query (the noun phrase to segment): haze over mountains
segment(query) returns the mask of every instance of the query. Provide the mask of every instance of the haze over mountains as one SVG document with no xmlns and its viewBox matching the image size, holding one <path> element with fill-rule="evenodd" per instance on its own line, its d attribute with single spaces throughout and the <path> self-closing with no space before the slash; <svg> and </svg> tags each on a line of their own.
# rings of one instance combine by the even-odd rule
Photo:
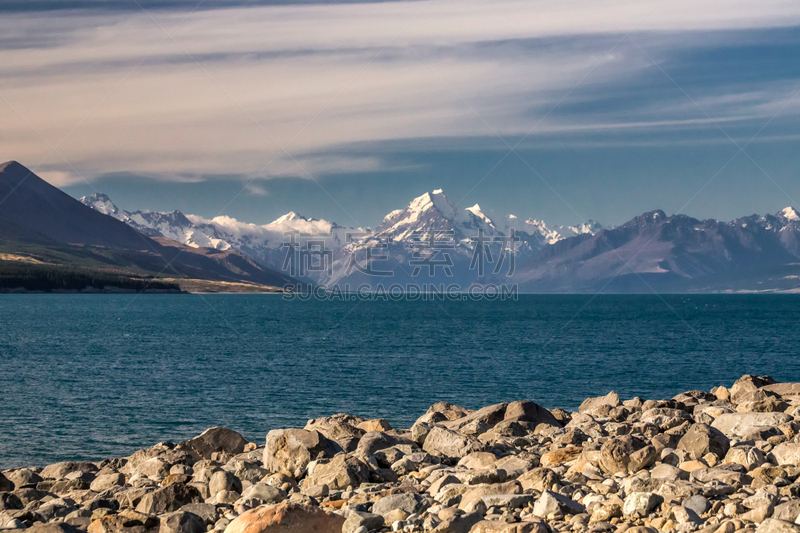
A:
<svg viewBox="0 0 800 533">
<path fill-rule="evenodd" d="M 800 287 L 800 214 L 790 206 L 772 215 L 752 215 L 728 222 L 695 219 L 684 215 L 668 216 L 661 210 L 645 213 L 616 228 L 604 228 L 594 220 L 575 227 L 548 227 L 546 223 L 531 217 L 523 221 L 511 215 L 496 221 L 485 215 L 477 204 L 466 209 L 453 204 L 440 189 L 414 198 L 408 205 L 389 213 L 375 229 L 344 227 L 332 222 L 307 218 L 291 212 L 266 225 L 247 224 L 224 216 L 210 220 L 176 211 L 169 213 L 141 211 L 129 212 L 118 209 L 107 196 L 100 194 L 82 198 L 81 202 L 126 223 L 148 235 L 167 237 L 191 246 L 241 251 L 263 266 L 278 270 L 287 267 L 289 234 L 294 233 L 295 254 L 309 249 L 308 242 L 317 243 L 319 267 L 290 272 L 293 276 L 331 286 L 354 288 L 360 284 L 455 283 L 464 288 L 473 283 L 517 283 L 521 292 L 613 292 L 794 290 Z M 513 228 L 517 242 L 513 265 L 508 254 L 501 253 Z M 485 246 L 485 254 L 476 254 L 477 246 Z"/>
</svg>

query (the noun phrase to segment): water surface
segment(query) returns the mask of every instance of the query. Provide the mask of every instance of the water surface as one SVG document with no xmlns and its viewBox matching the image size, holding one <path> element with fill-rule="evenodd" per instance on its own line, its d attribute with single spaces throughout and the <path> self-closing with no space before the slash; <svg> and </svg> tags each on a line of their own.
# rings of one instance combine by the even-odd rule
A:
<svg viewBox="0 0 800 533">
<path fill-rule="evenodd" d="M 270 428 L 303 426 L 307 419 L 340 412 L 386 418 L 396 427 L 408 426 L 434 402 L 444 400 L 472 408 L 506 400 L 529 399 L 546 406 L 575 409 L 583 398 L 615 390 L 623 397 L 667 398 L 686 390 L 728 385 L 744 373 L 768 374 L 782 381 L 800 381 L 799 341 L 800 295 L 626 296 L 520 296 L 518 301 L 287 302 L 274 295 L 1 295 L 0 300 L 0 411 L 2 430 L 0 469 L 75 459 L 95 460 L 124 455 L 163 440 L 181 441 L 215 425 L 227 426 L 260 443 Z"/>
</svg>

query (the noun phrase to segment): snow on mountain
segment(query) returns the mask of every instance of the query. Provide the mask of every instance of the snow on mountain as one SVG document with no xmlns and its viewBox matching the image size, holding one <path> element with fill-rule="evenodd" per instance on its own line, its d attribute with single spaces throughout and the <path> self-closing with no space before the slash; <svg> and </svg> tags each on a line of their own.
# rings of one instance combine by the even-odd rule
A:
<svg viewBox="0 0 800 533">
<path fill-rule="evenodd" d="M 800 214 L 795 208 L 791 207 L 786 207 L 778 213 L 777 212 L 776 217 L 781 217 L 791 222 L 800 221 Z"/>
<path fill-rule="evenodd" d="M 79 200 L 86 205 L 127 223 L 141 232 L 153 236 L 165 237 L 193 247 L 207 247 L 223 250 L 234 248 L 243 252 L 264 264 L 271 263 L 276 250 L 280 250 L 284 244 L 290 241 L 293 235 L 297 242 L 312 238 L 325 240 L 328 247 L 340 247 L 346 242 L 346 233 L 351 230 L 323 220 L 309 219 L 293 212 L 288 213 L 269 224 L 263 225 L 241 222 L 234 218 L 226 216 L 218 216 L 210 220 L 196 215 L 184 215 L 179 211 L 167 212 L 136 211 L 130 212 L 119 209 L 105 194 L 95 194 Z"/>
<path fill-rule="evenodd" d="M 426 193 L 412 200 L 405 209 L 393 210 L 374 231 L 379 234 L 389 235 L 396 241 L 407 241 L 415 237 L 418 238 L 433 229 L 440 233 L 453 232 L 453 239 L 457 242 L 468 242 L 470 238 L 478 235 L 478 230 L 483 229 L 485 235 L 492 236 L 500 234 L 489 217 L 483 214 L 477 204 L 470 208 L 462 209 L 448 199 L 441 189 L 437 189 L 429 193 Z"/>
<path fill-rule="evenodd" d="M 529 218 L 517 230 L 527 233 L 532 236 L 537 237 L 541 240 L 542 244 L 552 244 L 564 238 L 558 231 L 548 228 L 545 222 L 537 219 Z"/>
</svg>

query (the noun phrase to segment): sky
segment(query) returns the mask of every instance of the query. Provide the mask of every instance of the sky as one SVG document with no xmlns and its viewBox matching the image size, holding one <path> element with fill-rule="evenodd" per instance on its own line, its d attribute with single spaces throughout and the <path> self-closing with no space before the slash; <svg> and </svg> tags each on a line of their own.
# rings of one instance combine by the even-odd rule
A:
<svg viewBox="0 0 800 533">
<path fill-rule="evenodd" d="M 0 161 L 16 160 L 75 197 L 103 191 L 122 209 L 178 210 L 208 218 L 223 215 L 262 225 L 290 211 L 351 226 L 376 227 L 385 215 L 425 192 L 440 188 L 464 208 L 478 203 L 488 215 L 543 219 L 553 225 L 572 225 L 591 219 L 613 226 L 652 209 L 723 220 L 800 205 L 800 2 L 789 0 L 456 0 L 358 2 L 229 0 L 0 0 Z"/>
</svg>

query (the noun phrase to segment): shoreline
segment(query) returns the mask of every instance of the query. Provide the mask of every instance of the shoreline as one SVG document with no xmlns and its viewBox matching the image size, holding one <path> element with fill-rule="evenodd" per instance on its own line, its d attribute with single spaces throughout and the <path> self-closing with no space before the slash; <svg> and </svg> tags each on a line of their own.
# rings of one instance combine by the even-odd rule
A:
<svg viewBox="0 0 800 533">
<path fill-rule="evenodd" d="M 777 383 L 769 377 L 746 375 L 729 387 L 681 393 L 671 399 L 622 399 L 615 393 L 584 400 L 576 412 L 544 408 L 528 400 L 497 404 L 473 411 L 444 402 L 434 404 L 409 428 L 395 429 L 385 420 L 341 414 L 310 420 L 304 428 L 271 430 L 260 443 L 249 442 L 233 430 L 214 428 L 179 444 L 163 442 L 123 457 L 92 462 L 70 461 L 39 467 L 7 469 L 0 474 L 0 530 L 48 533 L 195 533 L 339 532 L 544 533 L 584 531 L 646 533 L 669 531 L 715 533 L 800 533 L 800 461 L 800 383 Z"/>
</svg>

